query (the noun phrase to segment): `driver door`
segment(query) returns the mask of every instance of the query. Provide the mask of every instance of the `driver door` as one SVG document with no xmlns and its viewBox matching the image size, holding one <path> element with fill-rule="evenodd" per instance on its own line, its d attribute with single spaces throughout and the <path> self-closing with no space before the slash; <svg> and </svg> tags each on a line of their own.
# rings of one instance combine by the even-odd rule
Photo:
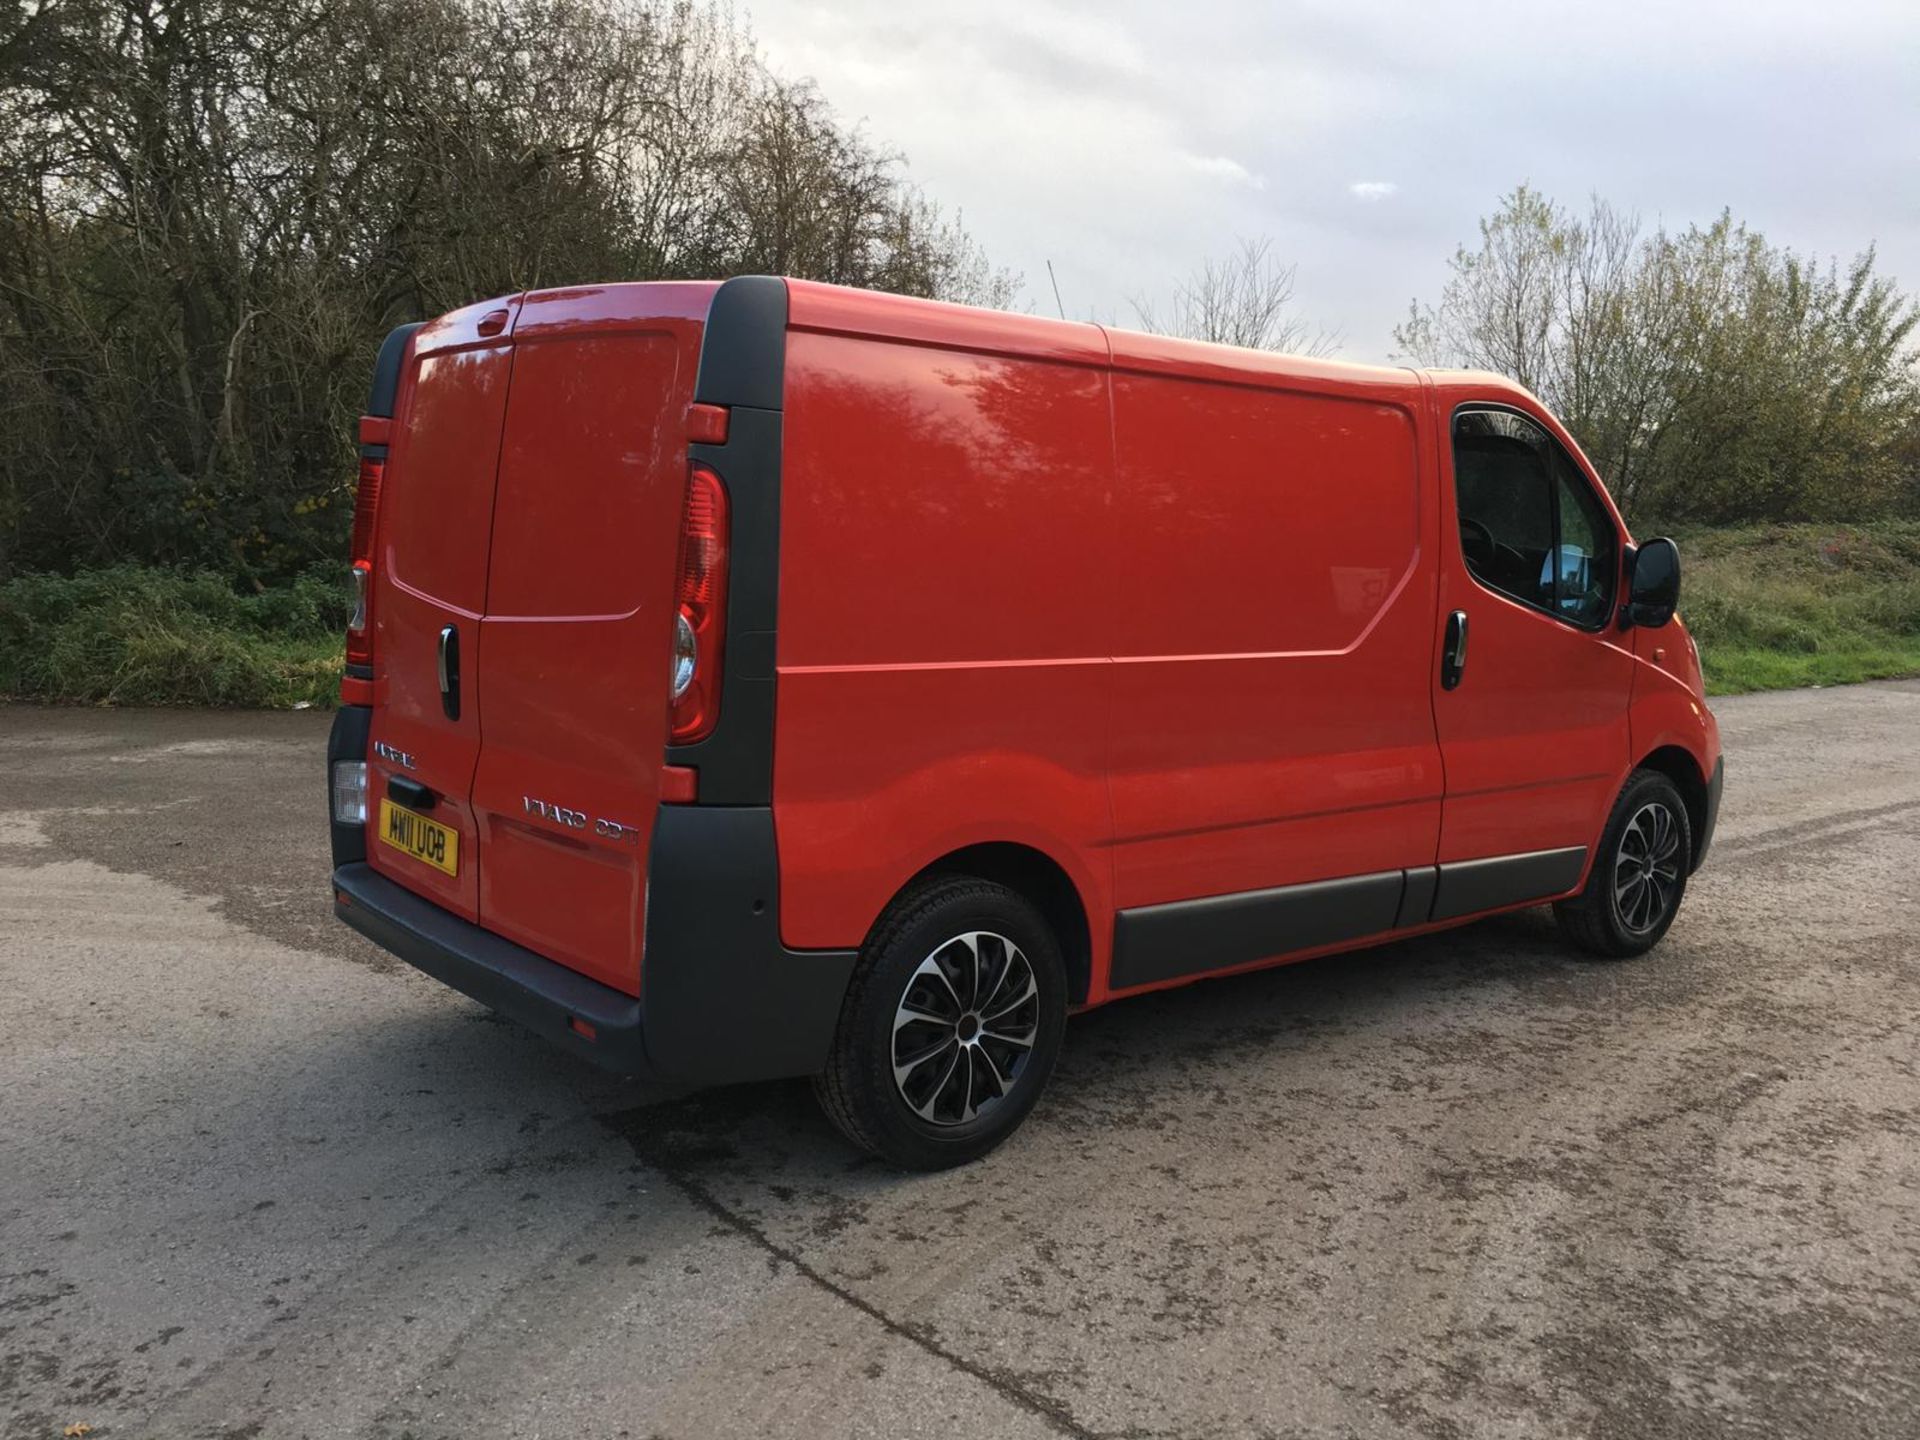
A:
<svg viewBox="0 0 1920 1440">
<path fill-rule="evenodd" d="M 1629 759 L 1628 705 L 1633 669 L 1631 638 L 1617 627 L 1623 532 L 1611 506 L 1546 418 L 1506 402 L 1477 399 L 1464 387 L 1440 386 L 1436 393 L 1445 426 L 1440 626 L 1433 701 L 1446 781 L 1438 859 L 1441 865 L 1434 920 L 1564 894 L 1578 883 Z M 1464 660 L 1456 669 L 1443 658 L 1455 630 L 1465 630 Z"/>
</svg>

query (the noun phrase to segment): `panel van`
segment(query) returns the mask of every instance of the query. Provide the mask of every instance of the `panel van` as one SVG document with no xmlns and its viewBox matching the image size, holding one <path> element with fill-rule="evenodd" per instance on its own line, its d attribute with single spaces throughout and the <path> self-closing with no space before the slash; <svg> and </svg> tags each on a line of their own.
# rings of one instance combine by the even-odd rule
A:
<svg viewBox="0 0 1920 1440">
<path fill-rule="evenodd" d="M 381 351 L 366 417 L 351 559 L 358 598 L 328 757 L 335 913 L 394 954 L 600 1067 L 695 1085 L 806 1076 L 851 1142 L 904 1167 L 943 1167 L 979 1156 L 1018 1127 L 1046 1085 L 1069 1014 L 1172 985 L 1451 927 L 1507 909 L 1552 903 L 1571 942 L 1602 957 L 1639 955 L 1663 937 L 1712 838 L 1724 771 L 1695 647 L 1676 615 L 1679 555 L 1667 539 L 1635 543 L 1580 448 L 1532 395 L 1497 376 L 1335 364 L 768 277 L 528 291 L 394 331 Z"/>
</svg>

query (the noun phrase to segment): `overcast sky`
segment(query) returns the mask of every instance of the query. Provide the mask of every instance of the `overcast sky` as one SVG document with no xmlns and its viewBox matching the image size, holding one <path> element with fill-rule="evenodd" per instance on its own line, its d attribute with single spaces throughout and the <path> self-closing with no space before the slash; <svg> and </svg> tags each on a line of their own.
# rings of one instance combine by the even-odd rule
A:
<svg viewBox="0 0 1920 1440">
<path fill-rule="evenodd" d="M 1069 316 L 1129 321 L 1128 295 L 1160 295 L 1201 256 L 1230 252 L 1238 235 L 1266 235 L 1298 266 L 1297 303 L 1310 320 L 1342 333 L 1344 359 L 1385 360 L 1410 298 L 1437 295 L 1447 258 L 1503 193 L 1522 180 L 1571 205 L 1595 191 L 1647 218 L 1684 226 L 1728 207 L 1781 244 L 1845 257 L 1877 241 L 1883 270 L 1920 290 L 1920 1 L 1630 0 L 1439 5 L 1387 0 L 1112 0 L 1092 5 L 1059 0 L 758 0 L 750 14 L 767 59 L 781 74 L 813 76 L 838 111 L 908 157 L 911 176 L 963 218 L 997 263 L 1023 274 L 1026 304 L 1052 311 L 1045 261 L 1053 260 Z"/>
</svg>

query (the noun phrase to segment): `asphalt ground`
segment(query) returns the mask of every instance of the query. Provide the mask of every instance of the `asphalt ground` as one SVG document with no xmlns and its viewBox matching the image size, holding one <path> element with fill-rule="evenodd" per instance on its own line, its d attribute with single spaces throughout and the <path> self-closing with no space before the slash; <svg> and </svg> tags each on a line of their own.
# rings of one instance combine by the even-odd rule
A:
<svg viewBox="0 0 1920 1440">
<path fill-rule="evenodd" d="M 1920 1421 L 1920 682 L 1722 700 L 1729 780 L 1716 848 L 1665 943 L 1643 961 L 1593 964 L 1562 945 L 1546 912 L 1124 1003 L 1074 1020 L 1052 1088 L 1021 1133 L 977 1166 L 909 1177 L 856 1157 L 816 1113 L 804 1082 L 675 1096 L 610 1082 L 379 952 L 330 918 L 321 767 L 327 716 L 0 709 L 0 1435 L 249 1437 L 1276 1436 L 1494 1437 L 1915 1436 Z"/>
</svg>

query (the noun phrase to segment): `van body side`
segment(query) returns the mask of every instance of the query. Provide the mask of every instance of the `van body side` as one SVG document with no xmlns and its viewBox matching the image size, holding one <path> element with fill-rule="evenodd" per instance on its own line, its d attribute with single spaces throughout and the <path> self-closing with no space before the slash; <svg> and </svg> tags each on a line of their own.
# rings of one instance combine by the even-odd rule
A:
<svg viewBox="0 0 1920 1440">
<path fill-rule="evenodd" d="M 1724 773 L 1695 648 L 1679 621 L 1629 623 L 1637 547 L 1584 455 L 1539 401 L 1503 378 L 1306 360 L 762 276 L 711 284 L 619 285 L 533 292 L 469 307 L 390 341 L 363 428 L 384 467 L 366 517 L 367 661 L 350 667 L 329 751 L 331 795 L 359 777 L 364 815 L 334 800 L 335 911 L 376 942 L 604 1068 L 697 1083 L 820 1073 L 842 1041 L 883 921 L 944 878 L 969 877 L 1028 902 L 1057 942 L 1070 1007 L 1427 931 L 1524 905 L 1589 905 L 1596 865 L 1623 866 L 1620 833 L 1672 801 L 1619 815 L 1649 775 L 1670 783 L 1685 812 L 1685 869 L 1697 867 L 1711 839 Z M 724 649 L 690 633 L 687 595 L 724 592 Z M 681 711 L 689 673 L 712 703 L 691 732 Z M 709 475 L 720 508 L 696 501 L 695 474 Z"/>
<path fill-rule="evenodd" d="M 1001 845 L 1063 872 L 1088 915 L 1111 912 L 1111 820 L 1108 769 L 1112 698 L 1111 619 L 1116 590 L 1108 346 L 1101 330 L 982 312 L 941 313 L 937 329 L 891 298 L 795 283 L 788 346 L 774 810 L 783 881 L 782 936 L 797 949 L 860 943 L 890 899 L 918 874 L 976 846 Z M 1105 974 L 1109 927 L 1093 925 L 1089 973 Z"/>
</svg>

